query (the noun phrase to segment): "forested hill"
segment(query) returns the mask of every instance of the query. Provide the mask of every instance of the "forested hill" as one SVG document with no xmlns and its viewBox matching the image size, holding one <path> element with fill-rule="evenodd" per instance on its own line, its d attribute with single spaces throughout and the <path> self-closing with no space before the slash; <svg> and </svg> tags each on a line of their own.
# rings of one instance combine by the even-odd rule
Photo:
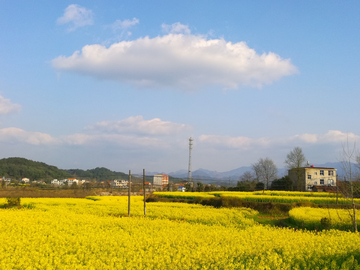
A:
<svg viewBox="0 0 360 270">
<path fill-rule="evenodd" d="M 102 167 L 96 167 L 98 168 L 87 170 L 76 169 L 64 170 L 68 173 L 72 175 L 76 178 L 83 179 L 93 180 L 102 181 L 108 181 L 118 179 L 128 179 L 128 175 L 124 173 L 112 171 L 106 168 Z"/>
<path fill-rule="evenodd" d="M 9 158 L 0 159 L 0 178 L 4 176 L 12 179 L 13 180 L 19 180 L 25 177 L 30 179 L 31 181 L 36 180 L 41 180 L 48 181 L 54 179 L 61 179 L 74 177 L 80 179 L 94 180 L 101 181 L 105 181 L 117 179 L 128 179 L 128 177 L 125 173 L 112 171 L 106 168 L 97 168 L 89 170 L 74 169 L 66 170 L 59 169 L 55 166 L 47 165 L 46 163 L 33 161 L 24 158 L 14 157 Z"/>
<path fill-rule="evenodd" d="M 31 180 L 43 180 L 62 179 L 72 177 L 72 175 L 65 171 L 58 168 L 54 166 L 48 165 L 42 162 L 38 162 L 30 160 L 24 158 L 14 157 L 9 158 L 0 159 L 0 177 L 9 177 L 14 180 L 19 180 L 25 177 Z"/>
</svg>

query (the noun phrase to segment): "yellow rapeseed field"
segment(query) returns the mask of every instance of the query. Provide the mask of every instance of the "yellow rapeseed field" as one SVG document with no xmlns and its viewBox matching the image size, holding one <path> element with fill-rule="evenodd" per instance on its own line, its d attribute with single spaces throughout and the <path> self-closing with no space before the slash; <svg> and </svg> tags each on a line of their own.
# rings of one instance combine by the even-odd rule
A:
<svg viewBox="0 0 360 270">
<path fill-rule="evenodd" d="M 349 230 L 349 229 L 353 230 L 353 209 L 333 209 L 319 208 L 301 207 L 299 208 L 294 208 L 289 212 L 289 216 L 295 224 L 303 225 L 309 228 L 318 228 L 322 227 L 321 220 L 323 219 L 327 219 L 327 221 L 332 228 L 335 228 Z M 360 210 L 356 210 L 356 220 L 358 225 L 360 225 Z"/>
<path fill-rule="evenodd" d="M 141 197 L 132 197 L 131 217 L 127 217 L 127 197 L 117 197 L 94 197 L 87 199 L 22 199 L 21 203 L 26 206 L 21 209 L 0 209 L 0 269 L 359 269 L 358 262 L 360 258 L 360 234 L 334 230 L 319 232 L 313 232 L 283 228 L 275 228 L 257 224 L 250 218 L 258 213 L 248 209 L 218 209 L 197 205 L 174 203 L 147 203 L 147 217 L 143 217 L 143 202 Z M 4 204 L 5 200 L 0 199 L 0 204 Z"/>
<path fill-rule="evenodd" d="M 339 205 L 340 204 L 351 204 L 351 199 L 343 198 L 340 194 L 337 199 L 335 193 L 327 193 L 325 192 L 321 193 L 303 192 L 281 191 L 265 191 L 263 195 L 263 191 L 249 192 L 239 192 L 219 191 L 217 192 L 154 192 L 154 194 L 161 197 L 174 198 L 194 199 L 197 198 L 225 197 L 238 198 L 245 201 L 256 202 L 264 202 L 285 203 L 289 203 L 308 202 L 318 204 L 336 204 L 337 201 Z M 354 199 L 355 203 L 360 204 L 360 199 Z"/>
</svg>

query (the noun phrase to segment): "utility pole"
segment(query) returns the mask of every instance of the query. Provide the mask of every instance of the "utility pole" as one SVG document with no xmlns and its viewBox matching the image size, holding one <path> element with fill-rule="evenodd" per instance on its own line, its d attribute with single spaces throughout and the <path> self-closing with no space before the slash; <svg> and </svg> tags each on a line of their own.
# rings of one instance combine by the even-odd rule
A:
<svg viewBox="0 0 360 270">
<path fill-rule="evenodd" d="M 358 232 L 357 228 L 356 213 L 356 207 L 354 201 L 353 188 L 353 184 L 354 183 L 350 182 L 351 188 L 352 201 L 353 211 L 353 219 L 354 231 L 357 232 Z"/>
<path fill-rule="evenodd" d="M 130 217 L 130 207 L 131 191 L 131 170 L 129 170 L 129 178 L 128 193 L 128 217 Z"/>
<path fill-rule="evenodd" d="M 338 204 L 338 175 L 336 175 L 336 180 L 335 178 L 336 184 L 336 204 Z"/>
<path fill-rule="evenodd" d="M 146 197 L 145 182 L 145 169 L 143 169 L 143 192 L 144 200 L 143 198 L 144 202 L 144 215 L 146 218 Z"/>
</svg>

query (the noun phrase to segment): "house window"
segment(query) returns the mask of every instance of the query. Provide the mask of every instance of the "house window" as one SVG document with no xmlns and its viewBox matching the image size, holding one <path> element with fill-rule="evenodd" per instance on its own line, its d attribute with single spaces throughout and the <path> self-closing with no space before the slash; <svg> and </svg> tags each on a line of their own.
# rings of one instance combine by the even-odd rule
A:
<svg viewBox="0 0 360 270">
<path fill-rule="evenodd" d="M 324 185 L 324 179 L 320 179 L 320 185 Z"/>
<path fill-rule="evenodd" d="M 309 184 L 307 187 L 308 190 L 311 190 L 312 188 L 311 184 L 310 186 Z"/>
<path fill-rule="evenodd" d="M 317 181 L 316 182 L 315 180 L 314 185 L 317 185 Z"/>
<path fill-rule="evenodd" d="M 311 180 L 311 175 L 308 175 L 308 178 L 306 179 Z"/>
<path fill-rule="evenodd" d="M 317 172 L 313 173 L 316 175 L 317 175 Z"/>
<path fill-rule="evenodd" d="M 324 176 L 322 175 L 324 175 L 324 170 L 320 170 L 320 175 Z"/>
<path fill-rule="evenodd" d="M 333 176 L 334 175 L 334 171 L 329 170 L 328 173 L 329 176 Z"/>
</svg>

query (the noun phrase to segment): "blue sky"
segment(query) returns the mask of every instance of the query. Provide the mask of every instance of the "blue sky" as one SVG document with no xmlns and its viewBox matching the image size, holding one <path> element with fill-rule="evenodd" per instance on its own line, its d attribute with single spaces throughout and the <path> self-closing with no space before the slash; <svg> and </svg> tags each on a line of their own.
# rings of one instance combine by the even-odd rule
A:
<svg viewBox="0 0 360 270">
<path fill-rule="evenodd" d="M 193 170 L 200 168 L 225 171 L 252 164 L 261 158 L 269 157 L 281 168 L 287 153 L 297 146 L 302 147 L 307 159 L 314 164 L 337 161 L 340 157 L 341 146 L 347 139 L 352 142 L 359 141 L 360 129 L 358 124 L 360 72 L 360 3 L 355 1 L 209 1 L 54 1 L 0 1 L 0 158 L 18 156 L 48 163 L 63 168 L 77 168 L 88 169 L 103 165 L 113 170 L 141 172 L 144 167 L 148 171 L 169 172 L 188 168 L 188 137 L 194 137 Z"/>
</svg>

